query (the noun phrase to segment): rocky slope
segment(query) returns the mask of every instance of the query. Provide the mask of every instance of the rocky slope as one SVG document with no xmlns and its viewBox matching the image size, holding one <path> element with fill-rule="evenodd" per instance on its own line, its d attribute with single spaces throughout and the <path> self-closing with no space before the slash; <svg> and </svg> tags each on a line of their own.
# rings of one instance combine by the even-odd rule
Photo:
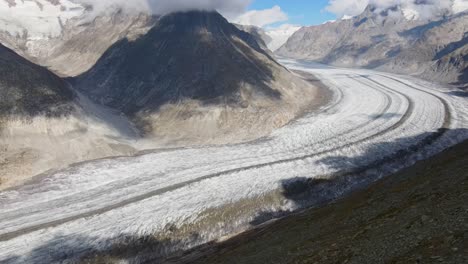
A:
<svg viewBox="0 0 468 264">
<path fill-rule="evenodd" d="M 73 92 L 68 88 L 66 83 L 58 77 L 46 69 L 33 64 L 19 56 L 11 50 L 5 47 L 0 44 L 0 117 L 4 120 L 15 118 L 31 118 L 38 115 L 44 115 L 49 117 L 64 116 L 69 115 L 73 109 L 72 103 L 74 98 Z"/>
<path fill-rule="evenodd" d="M 256 26 L 248 25 L 235 24 L 235 26 L 241 30 L 246 32 L 253 36 L 262 49 L 267 50 L 269 49 L 268 45 L 274 40 L 269 36 L 268 36 L 266 31 L 265 30 L 261 28 Z"/>
<path fill-rule="evenodd" d="M 430 80 L 454 84 L 461 86 L 466 85 L 468 60 L 467 53 L 468 12 L 438 17 L 430 21 L 421 19 L 408 19 L 408 14 L 397 6 L 384 10 L 378 10 L 370 5 L 361 15 L 348 19 L 300 29 L 277 51 L 278 55 L 297 58 L 309 59 L 332 65 L 344 67 L 364 67 L 405 74 L 416 74 Z"/>
<path fill-rule="evenodd" d="M 303 111 L 314 97 L 315 89 L 305 82 L 281 66 L 264 50 L 260 46 L 251 35 L 237 28 L 215 12 L 195 11 L 168 15 L 160 19 L 155 26 L 145 35 L 135 40 L 124 39 L 113 45 L 91 70 L 74 79 L 75 86 L 95 101 L 119 110 L 135 120 L 148 135 L 172 138 L 189 138 L 193 141 L 209 139 L 215 142 L 258 137 L 266 134 L 273 129 L 284 125 Z"/>
<path fill-rule="evenodd" d="M 91 103 L 81 95 L 72 91 L 67 83 L 51 72 L 26 60 L 4 46 L 0 45 L 0 189 L 15 185 L 32 176 L 48 170 L 62 168 L 72 163 L 108 156 L 133 154 L 135 150 L 127 145 L 125 141 L 115 139 L 124 135 L 131 136 L 131 125 L 117 114 Z"/>
</svg>

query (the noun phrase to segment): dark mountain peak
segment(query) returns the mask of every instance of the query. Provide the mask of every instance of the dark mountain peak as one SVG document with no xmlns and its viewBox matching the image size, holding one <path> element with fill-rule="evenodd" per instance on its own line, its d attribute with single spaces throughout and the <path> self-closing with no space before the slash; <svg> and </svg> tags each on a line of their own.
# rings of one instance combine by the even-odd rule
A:
<svg viewBox="0 0 468 264">
<path fill-rule="evenodd" d="M 147 34 L 133 41 L 125 39 L 116 43 L 106 52 L 92 69 L 75 79 L 76 87 L 96 101 L 121 111 L 134 119 L 145 132 L 165 131 L 157 121 L 165 123 L 169 119 L 173 128 L 174 122 L 186 125 L 196 118 L 218 122 L 226 117 L 216 117 L 212 111 L 226 111 L 244 116 L 257 115 L 255 111 L 244 111 L 245 108 L 264 109 L 277 106 L 296 99 L 289 96 L 288 89 L 293 89 L 291 83 L 297 83 L 297 87 L 308 86 L 293 75 L 275 61 L 266 50 L 261 49 L 255 37 L 231 24 L 217 12 L 195 11 L 169 14 L 161 18 Z M 229 122 L 215 125 L 224 127 Z M 301 103 L 293 102 L 301 108 Z M 298 108 L 291 107 L 293 112 Z"/>
<path fill-rule="evenodd" d="M 269 64 L 276 62 L 260 47 L 254 37 L 231 24 L 217 12 L 209 11 L 191 11 L 174 13 L 162 17 L 148 33 L 134 41 L 122 40 L 109 49 L 92 69 L 77 79 L 80 87 L 97 100 L 105 104 L 131 114 L 144 110 L 157 111 L 162 104 L 188 99 L 196 99 L 204 102 L 217 100 L 242 103 L 240 88 L 248 84 L 256 88 L 257 92 L 277 98 L 279 94 L 264 84 L 274 80 Z"/>
<path fill-rule="evenodd" d="M 216 28 L 229 23 L 222 15 L 215 11 L 197 11 L 193 11 L 175 12 L 162 17 L 159 23 L 161 25 L 172 25 L 181 28 L 206 27 L 209 28 Z"/>
<path fill-rule="evenodd" d="M 20 117 L 32 117 L 37 115 L 56 116 L 68 115 L 72 110 L 72 102 L 74 95 L 65 82 L 45 68 L 36 65 L 28 61 L 9 49 L 0 44 L 0 119 L 11 116 Z"/>
<path fill-rule="evenodd" d="M 206 41 L 229 37 L 234 35 L 247 42 L 258 51 L 260 51 L 259 45 L 253 39 L 251 35 L 241 30 L 234 25 L 230 23 L 221 15 L 215 11 L 188 11 L 184 12 L 180 12 L 172 13 L 163 17 L 150 32 L 149 35 L 154 34 L 173 34 L 182 40 L 187 37 L 195 37 L 202 41 Z"/>
<path fill-rule="evenodd" d="M 187 11 L 183 12 L 178 12 L 169 14 L 161 18 L 148 34 L 147 38 L 151 38 L 155 41 L 159 41 L 160 39 L 177 38 L 177 42 L 181 41 L 190 42 L 204 42 L 204 43 L 221 41 L 227 38 L 235 37 L 247 43 L 252 48 L 261 53 L 265 54 L 265 50 L 261 48 L 261 43 L 258 43 L 255 37 L 232 24 L 227 21 L 222 15 L 215 11 Z"/>
<path fill-rule="evenodd" d="M 386 17 L 390 15 L 392 13 L 400 13 L 402 12 L 401 7 L 400 5 L 393 5 L 385 8 L 379 7 L 378 6 L 373 4 L 369 4 L 364 11 L 361 16 L 372 17 L 377 15 L 379 16 Z"/>
</svg>

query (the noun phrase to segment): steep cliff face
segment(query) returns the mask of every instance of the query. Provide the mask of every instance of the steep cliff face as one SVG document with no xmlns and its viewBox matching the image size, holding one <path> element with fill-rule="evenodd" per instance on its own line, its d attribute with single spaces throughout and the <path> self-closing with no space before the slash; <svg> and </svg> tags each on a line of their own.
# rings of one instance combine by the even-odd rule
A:
<svg viewBox="0 0 468 264">
<path fill-rule="evenodd" d="M 371 5 L 360 16 L 312 27 L 305 27 L 296 32 L 276 53 L 282 56 L 298 58 L 305 58 L 333 65 L 347 67 L 364 67 L 378 69 L 406 74 L 418 74 L 425 78 L 436 81 L 461 85 L 467 77 L 466 68 L 468 64 L 466 59 L 468 20 L 467 12 L 453 15 L 437 17 L 431 21 L 419 19 L 409 19 L 407 12 L 396 6 L 386 10 L 375 10 Z"/>
<path fill-rule="evenodd" d="M 193 11 L 168 15 L 164 17 L 145 35 L 133 40 L 124 39 L 112 46 L 91 70 L 76 78 L 75 85 L 97 102 L 118 109 L 135 119 L 148 132 L 159 135 L 188 134 L 197 137 L 204 134 L 233 133 L 248 127 L 243 133 L 256 130 L 260 127 L 272 128 L 283 125 L 297 115 L 313 97 L 314 89 L 281 66 L 265 51 L 251 35 L 237 28 L 215 12 Z"/>
</svg>

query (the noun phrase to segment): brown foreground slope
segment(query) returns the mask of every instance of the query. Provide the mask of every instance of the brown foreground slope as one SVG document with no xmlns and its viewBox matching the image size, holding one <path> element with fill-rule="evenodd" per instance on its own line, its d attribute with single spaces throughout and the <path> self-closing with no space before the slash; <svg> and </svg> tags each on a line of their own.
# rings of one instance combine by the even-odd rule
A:
<svg viewBox="0 0 468 264">
<path fill-rule="evenodd" d="M 167 263 L 329 263 L 468 263 L 468 186 L 468 141 L 427 160 L 419 163 L 379 182 L 367 189 L 335 203 L 319 208 L 309 210 L 294 216 L 283 219 L 246 233 L 222 243 L 203 247 L 186 254 L 183 258 L 171 260 Z"/>
</svg>

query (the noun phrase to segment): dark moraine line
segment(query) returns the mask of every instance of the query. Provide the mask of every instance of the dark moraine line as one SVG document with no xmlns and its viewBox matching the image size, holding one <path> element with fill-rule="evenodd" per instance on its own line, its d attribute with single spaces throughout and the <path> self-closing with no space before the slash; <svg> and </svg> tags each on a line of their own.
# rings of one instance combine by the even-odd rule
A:
<svg viewBox="0 0 468 264">
<path fill-rule="evenodd" d="M 409 84 L 401 81 L 393 77 L 388 76 L 380 74 L 378 74 L 378 75 L 402 84 L 406 86 L 419 91 L 430 95 L 435 97 L 444 105 L 445 111 L 445 115 L 443 128 L 449 129 L 451 125 L 452 117 L 449 104 L 446 100 L 441 97 L 437 95 L 419 88 Z"/>
<path fill-rule="evenodd" d="M 372 120 L 360 125 L 345 132 L 334 135 L 334 137 L 323 140 L 318 143 L 307 144 L 302 147 L 302 149 L 307 148 L 314 147 L 318 145 L 323 145 L 335 139 L 348 134 L 356 131 L 368 126 L 372 124 L 377 120 L 383 117 L 388 111 L 388 110 L 391 106 L 392 100 L 390 96 L 386 93 L 385 92 L 381 92 L 381 94 L 385 96 L 387 102 L 385 107 L 382 112 L 381 112 Z M 378 88 L 378 90 L 385 90 L 383 89 L 382 89 Z M 369 85 L 363 84 L 367 87 Z M 355 80 L 361 83 L 363 83 L 357 80 Z"/>
</svg>

